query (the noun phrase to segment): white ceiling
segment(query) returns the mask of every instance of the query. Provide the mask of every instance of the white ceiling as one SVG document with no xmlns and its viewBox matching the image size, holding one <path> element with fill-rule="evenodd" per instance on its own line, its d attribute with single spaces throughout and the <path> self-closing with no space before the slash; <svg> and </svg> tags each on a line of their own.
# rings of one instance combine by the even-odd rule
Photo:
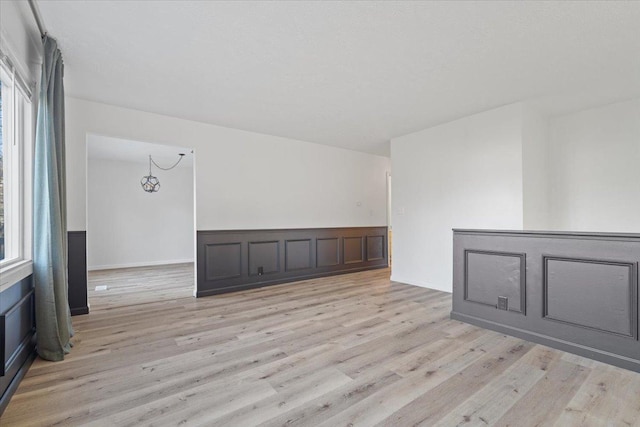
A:
<svg viewBox="0 0 640 427">
<path fill-rule="evenodd" d="M 388 139 L 491 108 L 528 99 L 554 115 L 640 96 L 640 2 L 337 2 L 73 1 L 40 0 L 39 5 L 50 34 L 58 39 L 65 61 L 65 86 L 71 96 L 199 121 L 385 155 L 389 153 Z"/>
<path fill-rule="evenodd" d="M 87 155 L 89 159 L 99 159 L 132 162 L 141 164 L 141 171 L 145 172 L 148 171 L 149 155 L 153 156 L 153 160 L 163 168 L 171 167 L 179 158 L 179 153 L 186 154 L 177 167 L 193 168 L 193 155 L 191 150 L 180 147 L 131 140 L 97 135 L 89 135 L 87 146 Z"/>
</svg>

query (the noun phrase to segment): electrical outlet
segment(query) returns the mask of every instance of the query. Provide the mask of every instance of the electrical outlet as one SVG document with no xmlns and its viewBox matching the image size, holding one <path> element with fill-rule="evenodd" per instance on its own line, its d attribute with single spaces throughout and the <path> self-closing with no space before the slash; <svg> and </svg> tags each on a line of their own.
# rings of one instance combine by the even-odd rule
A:
<svg viewBox="0 0 640 427">
<path fill-rule="evenodd" d="M 503 296 L 499 296 L 498 299 L 498 304 L 497 308 L 501 310 L 508 310 L 508 298 Z"/>
</svg>

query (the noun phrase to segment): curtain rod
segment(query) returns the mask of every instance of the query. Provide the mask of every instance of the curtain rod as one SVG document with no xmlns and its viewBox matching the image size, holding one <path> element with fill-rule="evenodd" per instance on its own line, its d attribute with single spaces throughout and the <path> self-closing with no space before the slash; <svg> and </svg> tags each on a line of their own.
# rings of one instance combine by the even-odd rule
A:
<svg viewBox="0 0 640 427">
<path fill-rule="evenodd" d="M 46 34 L 47 36 L 47 31 L 42 18 L 41 14 L 37 5 L 36 0 L 28 0 L 28 2 L 37 25 L 40 33 L 43 38 Z"/>
</svg>

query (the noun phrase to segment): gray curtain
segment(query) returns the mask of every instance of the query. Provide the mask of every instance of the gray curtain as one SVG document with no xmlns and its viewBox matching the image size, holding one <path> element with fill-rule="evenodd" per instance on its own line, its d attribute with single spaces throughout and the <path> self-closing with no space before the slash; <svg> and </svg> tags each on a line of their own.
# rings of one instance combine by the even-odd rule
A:
<svg viewBox="0 0 640 427">
<path fill-rule="evenodd" d="M 63 61 L 55 39 L 45 36 L 43 40 L 44 51 L 37 118 L 34 157 L 34 272 L 37 348 L 40 357 L 54 361 L 62 360 L 70 348 L 70 339 L 73 334 L 68 298 L 67 263 L 67 243 L 64 117 Z"/>
</svg>

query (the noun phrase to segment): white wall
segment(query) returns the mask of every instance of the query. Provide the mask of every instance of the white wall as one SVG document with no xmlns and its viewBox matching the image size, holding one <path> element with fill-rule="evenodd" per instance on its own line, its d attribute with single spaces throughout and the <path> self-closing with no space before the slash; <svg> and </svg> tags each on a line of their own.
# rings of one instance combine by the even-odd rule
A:
<svg viewBox="0 0 640 427">
<path fill-rule="evenodd" d="M 527 230 L 548 230 L 550 226 L 549 211 L 550 207 L 549 196 L 550 191 L 548 146 L 549 139 L 548 132 L 548 118 L 536 109 L 523 105 L 522 133 L 523 201 L 523 227 Z"/>
<path fill-rule="evenodd" d="M 452 228 L 522 229 L 523 217 L 522 104 L 514 104 L 465 118 L 391 140 L 391 153 L 393 177 L 393 198 L 392 203 L 394 222 L 392 279 L 406 283 L 451 291 L 452 267 Z"/>
<path fill-rule="evenodd" d="M 68 97 L 66 101 L 68 220 L 69 230 L 84 230 L 86 226 L 86 138 L 89 133 L 191 148 L 195 148 L 196 194 L 196 224 L 198 230 L 227 229 L 368 226 L 386 225 L 386 173 L 389 169 L 389 158 L 284 138 L 248 132 L 122 108 Z"/>
<path fill-rule="evenodd" d="M 99 269 L 175 263 L 180 262 L 194 262 L 194 236 L 193 167 L 178 167 L 168 171 L 154 170 L 154 174 L 161 180 L 161 191 L 151 194 L 143 191 L 139 183 L 142 176 L 148 173 L 148 164 L 124 161 L 90 158 L 88 162 L 88 218 L 87 237 L 88 267 L 92 270 Z"/>
<path fill-rule="evenodd" d="M 3 0 L 0 3 L 0 47 L 4 53 L 8 55 L 16 67 L 19 73 L 27 80 L 29 84 L 35 84 L 39 77 L 41 61 L 41 56 L 42 48 L 40 40 L 40 35 L 29 7 L 27 1 Z"/>
<path fill-rule="evenodd" d="M 394 257 L 392 276 L 397 281 L 450 291 L 452 274 L 452 228 L 481 228 L 616 232 L 640 232 L 640 221 L 637 214 L 640 206 L 640 98 L 556 117 L 548 117 L 530 106 L 517 104 L 482 113 L 392 140 L 391 147 L 393 173 Z"/>
<path fill-rule="evenodd" d="M 586 231 L 640 232 L 640 131 L 640 98 L 553 118 L 550 122 L 550 190 L 551 199 L 550 220 L 553 228 L 561 230 Z"/>
</svg>

